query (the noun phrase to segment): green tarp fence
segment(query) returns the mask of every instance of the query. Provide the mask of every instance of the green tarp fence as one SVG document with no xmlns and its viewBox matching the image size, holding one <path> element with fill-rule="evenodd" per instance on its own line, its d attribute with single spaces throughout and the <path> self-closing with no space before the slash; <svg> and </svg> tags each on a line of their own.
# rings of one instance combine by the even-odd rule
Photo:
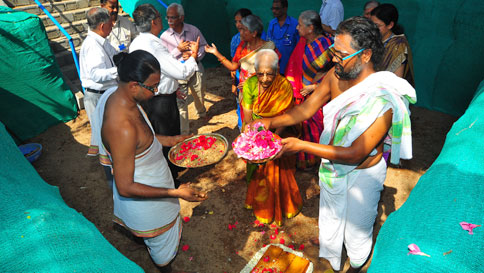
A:
<svg viewBox="0 0 484 273">
<path fill-rule="evenodd" d="M 19 150 L 12 139 L 6 131 L 4 125 L 0 122 L 0 214 L 0 272 L 117 272 L 143 272 L 143 270 L 120 253 L 103 237 L 93 224 L 76 211 L 65 204 L 59 192 L 58 188 L 45 183 Z"/>
<path fill-rule="evenodd" d="M 418 99 L 417 105 L 458 116 L 464 112 L 473 96 L 473 92 L 477 87 L 484 74 L 484 34 L 484 0 L 390 0 L 381 2 L 392 3 L 398 8 L 400 15 L 399 21 L 404 28 L 413 52 L 416 84 Z M 220 50 L 225 56 L 229 56 L 229 49 L 230 39 L 236 32 L 233 20 L 233 13 L 240 8 L 249 8 L 265 22 L 265 29 L 272 18 L 271 8 L 272 0 L 247 0 L 243 1 L 229 0 L 191 0 L 171 1 L 163 0 L 167 4 L 174 2 L 181 3 L 185 9 L 185 21 L 199 27 L 209 43 L 215 43 Z M 297 18 L 301 11 L 310 9 L 319 11 L 321 4 L 321 0 L 307 0 L 303 1 L 289 0 L 289 15 Z M 155 5 L 164 17 L 166 13 L 165 8 L 155 0 L 119 0 L 124 10 L 131 14 L 135 7 L 142 3 L 151 3 Z M 345 10 L 345 18 L 362 14 L 362 9 L 366 0 L 342 0 Z M 207 56 L 203 62 L 208 66 L 218 65 L 217 60 L 211 56 Z M 165 28 L 169 25 L 164 21 Z"/>
<path fill-rule="evenodd" d="M 480 225 L 484 225 L 484 203 L 482 199 L 484 195 L 484 158 L 479 151 L 484 150 L 484 117 L 482 113 L 484 106 L 484 80 L 480 85 L 472 102 L 464 114 L 453 126 L 448 134 L 442 151 L 438 158 L 421 178 L 402 207 L 388 217 L 378 235 L 371 265 L 368 272 L 374 273 L 403 272 L 484 272 L 484 263 L 481 256 L 484 251 L 484 227 L 475 228 L 472 236 L 462 229 L 459 223 L 464 222 Z M 422 252 L 426 253 L 432 257 L 408 255 L 408 244 L 415 244 L 419 246 Z"/>
<path fill-rule="evenodd" d="M 77 110 L 76 101 L 72 93 L 64 82 L 58 65 L 48 42 L 45 29 L 39 17 L 31 14 L 0 6 L 0 120 L 19 141 L 34 137 L 56 123 L 69 121 L 77 116 Z"/>
</svg>

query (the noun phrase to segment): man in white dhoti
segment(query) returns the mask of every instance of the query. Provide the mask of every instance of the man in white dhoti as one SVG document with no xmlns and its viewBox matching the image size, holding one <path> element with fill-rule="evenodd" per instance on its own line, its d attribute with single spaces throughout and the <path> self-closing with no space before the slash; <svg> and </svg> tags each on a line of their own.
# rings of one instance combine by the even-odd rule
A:
<svg viewBox="0 0 484 273">
<path fill-rule="evenodd" d="M 320 256 L 328 260 L 335 271 L 341 269 L 341 254 L 344 243 L 352 266 L 348 272 L 357 272 L 366 262 L 371 251 L 373 226 L 377 213 L 377 208 L 386 175 L 386 163 L 382 156 L 383 150 L 392 147 L 391 162 L 398 165 L 400 158 L 408 159 L 412 158 L 410 121 L 408 105 L 416 101 L 415 90 L 408 82 L 389 72 L 376 72 L 382 59 L 383 47 L 377 25 L 362 17 L 353 17 L 342 22 L 336 30 L 335 43 L 331 48 L 335 67 L 327 73 L 322 82 L 308 99 L 283 115 L 274 118 L 261 120 L 267 129 L 293 125 L 309 118 L 322 106 L 324 117 L 324 130 L 321 135 L 319 144 L 292 138 L 283 139 L 283 152 L 302 152 L 311 153 L 322 158 L 319 174 L 321 191 L 320 195 L 319 232 Z"/>
<path fill-rule="evenodd" d="M 97 147 L 101 163 L 112 167 L 114 178 L 113 196 L 114 202 L 114 221 L 131 231 L 135 236 L 142 237 L 155 264 L 161 267 L 162 272 L 172 272 L 169 264 L 176 255 L 181 234 L 181 227 L 179 198 L 189 201 L 201 201 L 207 198 L 206 194 L 198 192 L 185 183 L 175 190 L 173 178 L 162 151 L 164 145 L 172 146 L 189 136 L 164 136 L 155 134 L 150 122 L 139 103 L 152 98 L 160 82 L 160 65 L 156 58 L 146 51 L 139 50 L 131 53 L 120 53 L 114 57 L 120 81 L 119 86 L 107 90 L 99 100 L 92 121 L 91 152 Z"/>
</svg>

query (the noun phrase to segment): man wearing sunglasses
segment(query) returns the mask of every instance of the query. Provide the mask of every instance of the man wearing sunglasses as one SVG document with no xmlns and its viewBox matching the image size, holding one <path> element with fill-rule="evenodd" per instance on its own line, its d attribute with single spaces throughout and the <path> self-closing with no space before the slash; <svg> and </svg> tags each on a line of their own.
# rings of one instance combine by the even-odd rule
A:
<svg viewBox="0 0 484 273">
<path fill-rule="evenodd" d="M 320 137 L 320 143 L 307 142 L 296 138 L 287 138 L 282 140 L 284 153 L 307 152 L 322 158 L 319 171 L 320 185 L 319 238 L 310 241 L 321 246 L 319 256 L 328 260 L 334 270 L 341 270 L 341 252 L 344 243 L 349 258 L 351 267 L 348 272 L 357 272 L 365 263 L 371 251 L 372 245 L 373 224 L 377 215 L 378 202 L 386 175 L 386 162 L 382 155 L 384 147 L 392 149 L 391 163 L 398 164 L 400 159 L 410 159 L 412 155 L 411 132 L 408 105 L 416 102 L 415 89 L 406 81 L 389 72 L 377 72 L 382 58 L 384 49 L 378 27 L 365 17 L 352 17 L 342 22 L 337 28 L 334 45 L 330 49 L 335 67 L 330 70 L 306 101 L 280 116 L 273 118 L 260 120 L 268 129 L 293 125 L 310 118 L 323 106 L 324 122 L 324 130 Z"/>
<path fill-rule="evenodd" d="M 134 22 L 140 34 L 134 39 L 129 48 L 129 53 L 138 50 L 143 50 L 149 52 L 157 59 L 161 67 L 160 72 L 160 81 L 158 86 L 148 86 L 147 89 L 154 91 L 155 96 L 142 104 L 154 129 L 155 133 L 167 136 L 180 135 L 180 116 L 177 104 L 177 97 L 182 97 L 183 95 L 179 90 L 179 80 L 187 80 L 192 77 L 198 68 L 196 59 L 198 54 L 199 40 L 189 44 L 190 53 L 186 61 L 183 63 L 174 58 L 162 43 L 161 39 L 158 38 L 163 28 L 161 16 L 152 4 L 144 4 L 137 7 L 133 13 Z M 180 182 L 177 180 L 178 172 L 181 170 L 170 162 L 168 164 L 177 188 Z M 167 159 L 170 147 L 163 146 L 163 153 Z"/>
</svg>

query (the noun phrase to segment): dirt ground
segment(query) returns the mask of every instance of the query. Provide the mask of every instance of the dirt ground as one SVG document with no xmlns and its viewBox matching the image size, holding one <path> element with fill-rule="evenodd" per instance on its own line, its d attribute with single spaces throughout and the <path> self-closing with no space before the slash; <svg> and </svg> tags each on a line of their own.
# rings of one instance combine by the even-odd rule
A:
<svg viewBox="0 0 484 273">
<path fill-rule="evenodd" d="M 287 245 L 294 245 L 296 249 L 304 247 L 302 251 L 315 265 L 315 272 L 322 272 L 329 266 L 326 261 L 318 258 L 318 248 L 310 244 L 308 240 L 318 234 L 317 221 L 318 217 L 319 191 L 316 171 L 307 172 L 297 171 L 296 176 L 304 202 L 302 212 L 294 218 L 285 221 L 274 241 L 270 237 L 276 232 L 274 226 L 266 225 L 260 227 L 253 223 L 255 219 L 251 211 L 243 208 L 246 190 L 245 175 L 245 164 L 230 150 L 225 158 L 217 164 L 197 169 L 190 169 L 182 173 L 179 178 L 183 182 L 192 182 L 197 187 L 209 193 L 209 199 L 201 203 L 189 203 L 181 200 L 181 215 L 190 217 L 190 221 L 184 224 L 180 246 L 188 245 L 189 249 L 185 252 L 180 248 L 173 264 L 173 268 L 207 273 L 224 272 L 239 272 L 256 252 L 265 244 L 278 243 L 282 237 Z M 106 239 L 128 258 L 138 264 L 147 272 L 157 272 L 143 243 L 112 222 L 113 210 L 112 193 L 105 179 L 103 171 L 96 158 L 86 156 L 90 140 L 90 127 L 83 109 L 78 118 L 65 124 L 59 124 L 30 141 L 41 143 L 44 148 L 43 156 L 33 165 L 46 182 L 59 187 L 62 196 L 67 204 L 83 214 L 89 221 L 93 222 Z M 389 167 L 384 189 L 379 205 L 379 211 L 375 226 L 375 237 L 388 215 L 400 207 L 405 201 L 421 175 L 426 171 L 438 155 L 444 143 L 446 134 L 456 119 L 455 117 L 417 107 L 412 107 L 412 125 L 414 145 L 414 158 L 397 166 Z M 207 72 L 207 84 L 206 105 L 211 118 L 207 121 L 191 119 L 190 124 L 193 133 L 203 133 L 214 132 L 224 135 L 231 143 L 239 133 L 236 124 L 235 99 L 230 90 L 229 72 L 221 68 L 209 68 Z M 189 112 L 193 118 L 194 108 L 192 103 L 189 107 Z M 229 230 L 229 224 L 236 226 Z M 364 267 L 363 272 L 368 268 L 368 264 Z M 345 270 L 349 267 L 346 261 Z"/>
</svg>

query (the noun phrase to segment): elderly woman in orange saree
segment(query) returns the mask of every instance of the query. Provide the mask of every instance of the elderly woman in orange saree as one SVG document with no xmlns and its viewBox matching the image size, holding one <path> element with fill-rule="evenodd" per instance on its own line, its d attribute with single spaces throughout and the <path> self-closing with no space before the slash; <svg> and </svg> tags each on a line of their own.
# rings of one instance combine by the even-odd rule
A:
<svg viewBox="0 0 484 273">
<path fill-rule="evenodd" d="M 251 209 L 258 220 L 263 223 L 270 223 L 274 221 L 278 226 L 282 225 L 283 216 L 291 218 L 297 215 L 302 207 L 302 198 L 294 176 L 296 159 L 295 155 L 286 156 L 286 155 L 261 165 L 248 164 L 248 182 L 249 182 L 245 204 L 246 208 Z M 244 112 L 244 125 L 256 119 L 276 116 L 282 114 L 294 105 L 292 85 L 282 76 L 278 72 L 278 55 L 274 50 L 264 49 L 258 52 L 255 58 L 256 75 L 247 79 L 243 88 L 243 99 L 241 104 Z M 275 133 L 280 135 L 288 132 L 290 128 L 278 128 Z M 254 172 L 250 173 L 251 168 Z"/>
</svg>

